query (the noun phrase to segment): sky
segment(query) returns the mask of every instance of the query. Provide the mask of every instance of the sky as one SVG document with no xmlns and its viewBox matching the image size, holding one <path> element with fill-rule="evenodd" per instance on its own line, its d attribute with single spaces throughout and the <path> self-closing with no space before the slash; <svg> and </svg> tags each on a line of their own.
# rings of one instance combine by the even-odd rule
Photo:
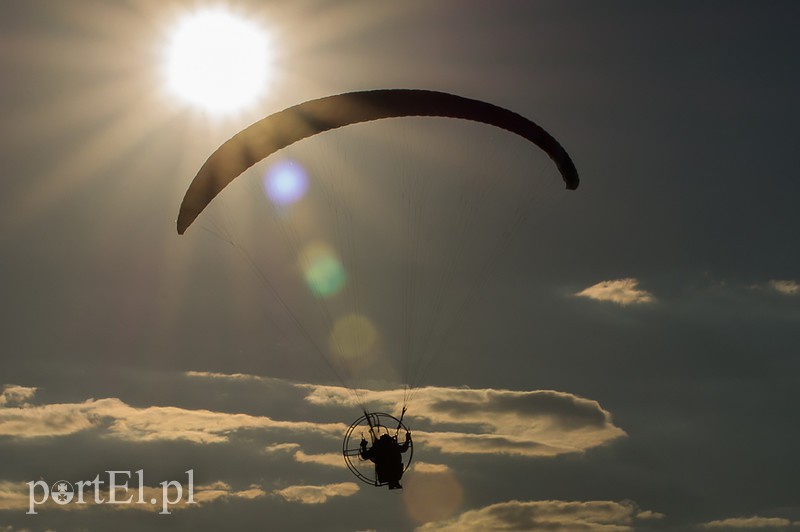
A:
<svg viewBox="0 0 800 532">
<path fill-rule="evenodd" d="M 0 0 L 0 279 L 0 531 L 248 530 L 415 531 L 523 530 L 604 531 L 799 530 L 800 266 L 796 128 L 800 116 L 799 3 L 788 1 L 441 1 L 371 2 L 39 1 Z M 425 88 L 488 101 L 528 117 L 551 132 L 569 152 L 582 179 L 577 191 L 565 191 L 554 166 L 536 147 L 488 126 L 438 119 L 404 119 L 348 127 L 293 145 L 234 181 L 182 237 L 174 226 L 184 192 L 206 158 L 229 137 L 264 116 L 312 98 L 374 88 Z M 222 7 L 268 32 L 271 67 L 254 102 L 224 113 L 199 108 L 169 88 L 165 54 L 180 20 L 208 6 Z M 399 416 L 403 404 L 415 444 L 403 491 L 372 487 L 350 474 L 341 456 L 342 437 L 364 408 Z M 280 205 L 260 189 L 273 163 L 285 163 L 308 178 L 303 196 Z M 105 483 L 79 503 L 30 505 L 47 487 L 96 479 Z M 109 504 L 109 470 L 130 487 L 115 496 L 160 502 Z M 161 514 L 162 483 L 167 482 L 182 499 Z"/>
</svg>

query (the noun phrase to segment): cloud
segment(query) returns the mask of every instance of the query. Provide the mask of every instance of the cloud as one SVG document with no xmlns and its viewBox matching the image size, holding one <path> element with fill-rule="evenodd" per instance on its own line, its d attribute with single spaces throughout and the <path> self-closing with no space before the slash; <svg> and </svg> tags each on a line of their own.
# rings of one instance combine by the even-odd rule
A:
<svg viewBox="0 0 800 532">
<path fill-rule="evenodd" d="M 299 450 L 294 455 L 295 462 L 304 463 L 313 463 L 326 466 L 340 468 L 347 468 L 341 453 L 307 454 L 301 450 Z"/>
<path fill-rule="evenodd" d="M 648 510 L 644 510 L 646 511 L 639 512 L 636 516 L 637 519 L 644 520 L 652 519 L 655 520 L 663 519 L 665 516 L 665 514 Z"/>
<path fill-rule="evenodd" d="M 28 438 L 68 435 L 91 428 L 101 421 L 91 413 L 92 407 L 88 405 L 62 404 L 39 406 L 29 406 L 0 409 L 0 436 L 8 436 Z"/>
<path fill-rule="evenodd" d="M 793 280 L 778 280 L 774 279 L 769 281 L 746 285 L 742 285 L 741 287 L 749 290 L 775 293 L 786 296 L 800 296 L 800 282 Z"/>
<path fill-rule="evenodd" d="M 300 444 L 296 443 L 278 443 L 280 444 L 275 444 L 265 447 L 264 451 L 270 454 L 274 453 L 289 452 L 295 451 L 300 448 Z"/>
<path fill-rule="evenodd" d="M 304 504 L 320 504 L 326 502 L 329 498 L 334 497 L 352 496 L 360 490 L 355 483 L 347 482 L 318 486 L 310 485 L 304 485 L 292 486 L 279 490 L 274 491 L 275 494 L 290 502 L 298 502 Z"/>
<path fill-rule="evenodd" d="M 282 443 L 267 446 L 264 450 L 268 454 L 283 453 L 293 453 L 294 460 L 299 463 L 310 463 L 327 466 L 328 467 L 343 468 L 347 467 L 344 461 L 341 453 L 308 454 L 303 451 L 300 444 L 296 443 Z"/>
<path fill-rule="evenodd" d="M 611 501 L 592 501 L 580 502 L 551 500 L 526 502 L 513 500 L 465 512 L 454 518 L 425 524 L 417 528 L 417 532 L 475 532 L 489 530 L 499 530 L 565 532 L 594 531 L 601 532 L 621 532 L 633 530 L 632 524 L 640 510 L 630 501 L 617 502 Z"/>
<path fill-rule="evenodd" d="M 217 482 L 205 485 L 195 486 L 194 493 L 194 500 L 199 504 L 203 504 L 222 499 L 226 499 L 235 498 L 251 500 L 265 496 L 266 492 L 260 487 L 256 485 L 251 485 L 247 488 L 242 490 L 234 490 L 227 482 L 217 481 Z M 159 496 L 162 489 L 163 488 L 159 487 Z M 184 502 L 183 507 L 189 507 Z M 187 488 L 184 485 L 184 493 Z"/>
<path fill-rule="evenodd" d="M 333 423 L 316 423 L 300 421 L 280 421 L 267 417 L 160 406 L 141 408 L 131 407 L 115 397 L 97 400 L 90 399 L 82 403 L 53 404 L 0 409 L 0 435 L 27 438 L 67 435 L 94 428 L 103 430 L 105 436 L 133 441 L 183 440 L 199 443 L 219 443 L 227 441 L 233 432 L 246 429 L 283 430 L 295 432 L 310 432 L 338 438 L 346 429 L 345 425 Z"/>
<path fill-rule="evenodd" d="M 413 471 L 417 473 L 442 473 L 449 472 L 450 468 L 444 464 L 435 464 L 424 462 L 416 461 L 413 466 Z"/>
<path fill-rule="evenodd" d="M 792 296 L 800 294 L 800 285 L 797 281 L 791 280 L 771 280 L 767 283 L 767 287 L 779 293 Z"/>
<path fill-rule="evenodd" d="M 600 301 L 606 301 L 616 303 L 623 306 L 634 304 L 649 303 L 655 301 L 654 297 L 651 293 L 637 288 L 639 280 L 632 278 L 604 281 L 591 286 L 575 294 L 577 297 L 584 297 Z"/>
<path fill-rule="evenodd" d="M 787 519 L 782 518 L 753 516 L 744 518 L 740 517 L 717 520 L 705 523 L 701 525 L 703 528 L 715 530 L 748 529 L 769 528 L 773 529 L 788 528 L 793 524 Z"/>
<path fill-rule="evenodd" d="M 228 374 L 212 372 L 191 371 L 187 371 L 183 373 L 188 377 L 213 379 L 229 381 L 261 381 L 268 380 L 264 377 L 255 375 L 238 373 Z"/>
<path fill-rule="evenodd" d="M 36 387 L 27 387 L 11 384 L 3 385 L 3 390 L 0 394 L 0 407 L 8 405 L 12 405 L 14 406 L 26 404 L 34 396 L 37 389 Z"/>
<path fill-rule="evenodd" d="M 27 510 L 29 502 L 28 497 L 28 485 L 24 482 L 16 482 L 0 480 L 0 511 L 9 510 Z"/>
<path fill-rule="evenodd" d="M 604 410 L 597 402 L 567 393 L 547 390 L 539 391 L 513 391 L 509 390 L 426 387 L 417 390 L 407 419 L 425 419 L 435 427 L 447 427 L 447 430 L 413 430 L 415 443 L 437 448 L 440 452 L 450 454 L 507 454 L 527 456 L 554 456 L 566 453 L 581 452 L 625 436 L 625 432 L 613 424 L 610 413 Z M 311 392 L 305 399 L 313 404 L 353 404 L 350 390 L 332 386 L 307 386 Z M 359 395 L 368 403 L 386 406 L 388 410 L 402 402 L 404 390 L 382 391 L 359 390 Z"/>
</svg>

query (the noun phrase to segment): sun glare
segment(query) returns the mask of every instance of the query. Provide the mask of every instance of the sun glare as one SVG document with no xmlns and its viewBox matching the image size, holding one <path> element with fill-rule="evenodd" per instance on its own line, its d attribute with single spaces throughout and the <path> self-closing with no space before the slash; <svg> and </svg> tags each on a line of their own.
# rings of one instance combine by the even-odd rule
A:
<svg viewBox="0 0 800 532">
<path fill-rule="evenodd" d="M 263 28 L 241 17 L 221 9 L 210 9 L 196 12 L 181 19 L 173 30 L 166 52 L 166 76 L 169 89 L 175 94 L 189 103 L 215 113 L 235 111 L 255 102 L 263 93 L 270 80 L 272 55 L 269 35 Z"/>
</svg>

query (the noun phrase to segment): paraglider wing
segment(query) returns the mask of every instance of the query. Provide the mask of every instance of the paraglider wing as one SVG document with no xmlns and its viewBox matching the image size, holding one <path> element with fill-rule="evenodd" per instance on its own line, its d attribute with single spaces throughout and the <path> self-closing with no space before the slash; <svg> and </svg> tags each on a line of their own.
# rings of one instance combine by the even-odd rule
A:
<svg viewBox="0 0 800 532">
<path fill-rule="evenodd" d="M 251 166 L 275 152 L 293 143 L 310 136 L 347 125 L 386 118 L 412 116 L 431 116 L 471 120 L 502 128 L 525 138 L 546 152 L 558 168 L 568 189 L 577 189 L 579 180 L 576 168 L 564 148 L 544 129 L 521 115 L 489 103 L 438 91 L 407 89 L 382 89 L 341 94 L 308 101 L 273 114 L 251 125 L 227 141 L 211 155 L 201 168 L 189 187 L 182 202 L 177 223 L 177 231 L 181 235 L 221 190 Z"/>
</svg>

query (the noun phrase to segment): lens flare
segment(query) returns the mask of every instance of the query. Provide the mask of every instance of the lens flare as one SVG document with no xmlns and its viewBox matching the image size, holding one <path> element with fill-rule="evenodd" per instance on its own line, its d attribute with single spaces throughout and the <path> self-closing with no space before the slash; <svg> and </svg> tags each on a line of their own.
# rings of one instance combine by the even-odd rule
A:
<svg viewBox="0 0 800 532">
<path fill-rule="evenodd" d="M 338 319 L 335 323 L 330 335 L 330 342 L 331 348 L 336 354 L 345 359 L 362 358 L 372 354 L 379 335 L 376 329 L 369 319 L 359 314 L 351 314 Z"/>
<path fill-rule="evenodd" d="M 413 470 L 404 477 L 404 483 L 403 497 L 407 512 L 411 518 L 420 523 L 443 520 L 452 516 L 461 505 L 463 498 L 463 489 L 459 483 L 449 471 L 437 472 L 423 472 Z"/>
<path fill-rule="evenodd" d="M 283 160 L 271 165 L 264 174 L 263 181 L 263 186 L 266 194 L 273 203 L 280 206 L 286 206 L 296 202 L 303 197 L 308 187 L 308 177 L 302 165 L 294 161 L 288 160 Z"/>
<path fill-rule="evenodd" d="M 335 295 L 343 288 L 347 277 L 345 271 L 335 253 L 329 246 L 323 243 L 314 243 L 305 248 L 300 259 L 300 263 L 307 286 L 315 297 L 326 298 Z"/>
</svg>

